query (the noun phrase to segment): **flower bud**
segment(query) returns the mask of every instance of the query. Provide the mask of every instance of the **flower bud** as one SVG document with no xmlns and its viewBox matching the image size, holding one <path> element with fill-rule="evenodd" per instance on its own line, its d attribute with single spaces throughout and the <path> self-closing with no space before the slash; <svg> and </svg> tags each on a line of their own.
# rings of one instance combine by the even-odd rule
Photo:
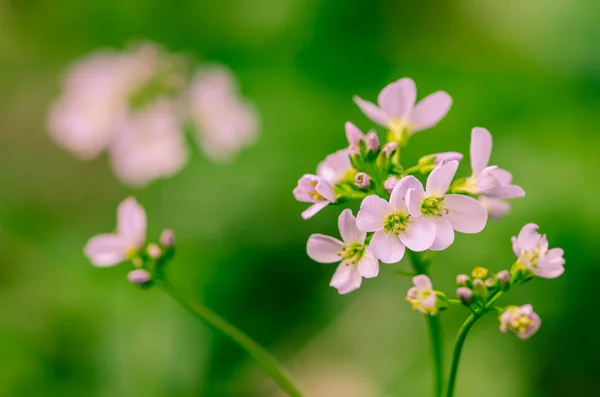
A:
<svg viewBox="0 0 600 397">
<path fill-rule="evenodd" d="M 473 289 L 476 294 L 480 297 L 485 300 L 487 297 L 488 293 L 488 289 L 483 280 L 479 279 L 475 279 L 474 281 L 473 279 Z"/>
<path fill-rule="evenodd" d="M 457 285 L 462 286 L 466 286 L 470 279 L 471 278 L 467 275 L 463 274 L 459 274 L 458 276 L 457 274 L 456 281 Z"/>
<path fill-rule="evenodd" d="M 385 157 L 390 158 L 398 149 L 398 144 L 395 142 L 388 142 L 383 146 L 382 153 Z"/>
<path fill-rule="evenodd" d="M 373 131 L 371 131 L 367 134 L 366 139 L 366 146 L 367 150 L 372 152 L 376 152 L 378 151 L 380 146 L 380 142 L 378 137 L 376 133 Z"/>
<path fill-rule="evenodd" d="M 358 145 L 353 144 L 349 146 L 348 152 L 350 156 L 361 156 L 360 149 L 358 146 Z"/>
<path fill-rule="evenodd" d="M 369 188 L 371 183 L 371 179 L 369 175 L 363 172 L 358 172 L 355 176 L 355 184 L 358 188 L 365 189 Z"/>
<path fill-rule="evenodd" d="M 539 328 L 541 324 L 541 319 L 533 310 L 532 306 L 529 303 L 520 307 L 512 306 L 508 307 L 503 314 L 499 317 L 500 323 L 500 331 L 505 333 L 509 331 L 513 332 L 521 339 L 526 339 L 533 335 Z"/>
<path fill-rule="evenodd" d="M 131 283 L 139 285 L 143 285 L 149 282 L 151 278 L 151 276 L 149 272 L 143 269 L 135 269 L 137 270 L 133 270 L 128 273 L 128 279 Z"/>
<path fill-rule="evenodd" d="M 395 176 L 391 175 L 384 183 L 384 187 L 387 192 L 391 194 L 392 191 L 395 186 L 399 181 L 399 179 Z"/>
<path fill-rule="evenodd" d="M 496 277 L 501 284 L 506 284 L 510 283 L 511 277 L 510 273 L 507 270 L 503 270 L 499 272 Z"/>
<path fill-rule="evenodd" d="M 159 241 L 162 246 L 166 248 L 171 248 L 174 246 L 175 242 L 175 237 L 174 233 L 172 229 L 165 229 L 161 234 Z"/>
<path fill-rule="evenodd" d="M 459 287 L 456 292 L 457 296 L 461 301 L 463 303 L 467 305 L 472 301 L 473 296 L 473 292 L 471 289 L 464 287 Z"/>
<path fill-rule="evenodd" d="M 161 257 L 162 253 L 161 249 L 158 245 L 154 243 L 149 243 L 146 249 L 146 251 L 150 258 L 155 260 Z"/>
<path fill-rule="evenodd" d="M 475 278 L 485 279 L 489 275 L 489 271 L 486 269 L 482 267 L 476 267 L 472 272 L 472 277 Z"/>
</svg>

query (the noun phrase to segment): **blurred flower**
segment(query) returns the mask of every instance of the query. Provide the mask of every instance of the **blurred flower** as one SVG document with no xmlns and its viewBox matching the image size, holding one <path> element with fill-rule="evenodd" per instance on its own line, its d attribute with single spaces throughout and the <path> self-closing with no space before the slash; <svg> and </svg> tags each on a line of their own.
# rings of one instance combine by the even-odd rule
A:
<svg viewBox="0 0 600 397">
<path fill-rule="evenodd" d="M 311 235 L 307 244 L 307 252 L 309 257 L 320 263 L 340 263 L 329 285 L 336 288 L 340 294 L 346 294 L 360 287 L 363 277 L 368 278 L 377 277 L 379 270 L 379 262 L 373 255 L 368 245 L 365 244 L 366 232 L 360 231 L 356 225 L 356 220 L 350 209 L 346 209 L 339 215 L 338 224 L 342 240 L 320 234 Z"/>
<path fill-rule="evenodd" d="M 116 174 L 124 183 L 137 186 L 144 185 L 158 178 L 168 177 L 179 171 L 187 161 L 188 153 L 186 143 L 177 119 L 176 108 L 174 104 L 165 100 L 159 100 L 145 108 L 133 113 L 124 119 L 117 128 L 118 133 L 111 146 L 110 155 L 112 166 Z"/>
<path fill-rule="evenodd" d="M 432 283 L 428 276 L 424 275 L 418 275 L 412 279 L 414 286 L 408 290 L 406 300 L 411 303 L 414 310 L 417 310 L 425 314 L 435 315 L 439 312 L 439 308 L 437 306 L 437 296 L 433 288 Z"/>
<path fill-rule="evenodd" d="M 521 339 L 526 339 L 532 336 L 539 328 L 541 324 L 540 318 L 533 310 L 532 305 L 528 304 L 519 307 L 513 306 L 509 306 L 500 317 L 500 331 L 505 333 L 509 331 L 513 332 Z"/>
<path fill-rule="evenodd" d="M 143 269 L 137 269 L 130 271 L 128 274 L 128 279 L 131 283 L 139 285 L 141 285 L 145 284 L 149 282 L 151 278 L 151 274 L 147 271 Z"/>
<path fill-rule="evenodd" d="M 485 208 L 492 219 L 497 220 L 501 218 L 506 215 L 510 211 L 511 205 L 505 200 L 484 196 L 480 196 L 478 199 Z"/>
<path fill-rule="evenodd" d="M 134 256 L 143 246 L 146 234 L 146 214 L 144 210 L 137 202 L 134 198 L 130 197 L 120 204 L 117 211 L 117 232 L 114 234 L 100 234 L 90 239 L 84 250 L 85 255 L 88 257 L 94 266 L 103 267 L 107 267 L 116 265 Z"/>
<path fill-rule="evenodd" d="M 459 287 L 456 292 L 457 297 L 461 300 L 461 302 L 468 305 L 472 300 L 473 296 L 473 291 L 470 289 L 466 287 Z"/>
<path fill-rule="evenodd" d="M 513 250 L 518 259 L 517 264 L 517 268 L 524 267 L 536 275 L 543 278 L 555 278 L 561 275 L 564 271 L 564 267 L 565 261 L 563 257 L 564 251 L 559 248 L 548 249 L 549 244 L 545 235 L 540 235 L 537 231 L 539 226 L 531 223 L 524 226 L 517 237 L 512 237 Z"/>
<path fill-rule="evenodd" d="M 327 156 L 317 167 L 317 175 L 323 178 L 333 185 L 338 183 L 345 179 L 352 180 L 353 178 L 353 169 L 350 162 L 348 149 L 343 149 Z"/>
<path fill-rule="evenodd" d="M 375 232 L 370 244 L 375 256 L 385 263 L 394 263 L 400 261 L 404 255 L 406 247 L 414 251 L 423 251 L 430 248 L 435 238 L 435 225 L 426 218 L 410 217 L 404 199 L 404 195 L 408 189 L 418 182 L 413 176 L 407 176 L 397 183 L 392 191 L 389 202 L 376 195 L 370 195 L 363 200 L 357 218 L 357 225 L 360 230 L 367 232 Z"/>
<path fill-rule="evenodd" d="M 218 64 L 198 69 L 193 79 L 189 92 L 189 113 L 195 128 L 196 135 L 206 154 L 214 160 L 222 162 L 230 161 L 240 150 L 254 143 L 258 135 L 259 120 L 254 108 L 240 96 L 238 87 L 234 77 L 228 69 Z"/>
<path fill-rule="evenodd" d="M 366 135 L 362 133 L 362 131 L 351 122 L 345 122 L 345 131 L 349 146 L 354 146 L 358 147 L 359 143 L 366 139 Z"/>
<path fill-rule="evenodd" d="M 159 240 L 160 245 L 164 247 L 165 248 L 171 248 L 174 246 L 175 242 L 175 235 L 173 230 L 171 229 L 164 229 L 161 233 Z"/>
<path fill-rule="evenodd" d="M 430 249 L 435 250 L 444 250 L 454 242 L 454 230 L 464 233 L 478 233 L 485 227 L 487 220 L 487 213 L 483 205 L 473 198 L 458 194 L 446 194 L 457 170 L 458 160 L 441 162 L 428 176 L 425 190 L 419 181 L 408 191 L 406 199 L 409 211 L 412 217 L 420 217 L 426 219 L 436 227 L 436 237 Z"/>
<path fill-rule="evenodd" d="M 301 214 L 302 218 L 306 219 L 310 218 L 330 203 L 335 202 L 335 196 L 332 185 L 323 177 L 309 174 L 306 174 L 299 179 L 297 187 L 292 191 L 297 201 L 315 203 Z"/>
<path fill-rule="evenodd" d="M 416 87 L 414 81 L 409 78 L 403 78 L 386 86 L 380 93 L 378 97 L 378 106 L 355 95 L 354 100 L 366 116 L 376 123 L 397 133 L 407 131 L 409 135 L 434 126 L 447 114 L 452 102 L 451 98 L 446 92 L 438 91 L 428 96 L 415 105 L 416 97 Z"/>
</svg>

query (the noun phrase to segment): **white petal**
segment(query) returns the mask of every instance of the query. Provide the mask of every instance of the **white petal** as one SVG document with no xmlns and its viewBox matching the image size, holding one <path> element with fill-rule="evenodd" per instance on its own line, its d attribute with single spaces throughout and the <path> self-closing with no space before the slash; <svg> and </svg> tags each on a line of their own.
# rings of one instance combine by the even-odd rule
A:
<svg viewBox="0 0 600 397">
<path fill-rule="evenodd" d="M 366 237 L 366 232 L 359 230 L 356 224 L 356 218 L 352 213 L 351 209 L 345 209 L 340 215 L 338 219 L 338 225 L 342 239 L 346 243 L 363 243 Z"/>
<path fill-rule="evenodd" d="M 107 267 L 116 265 L 122 262 L 126 259 L 128 250 L 131 248 L 127 239 L 115 234 L 101 234 L 90 239 L 84 250 L 85 255 L 89 258 L 93 265 L 99 267 Z"/>
<path fill-rule="evenodd" d="M 363 200 L 361 204 L 360 210 L 357 216 L 357 227 L 361 230 L 367 232 L 377 231 L 383 229 L 386 216 L 393 212 L 392 208 L 387 201 L 375 195 L 370 195 Z"/>
<path fill-rule="evenodd" d="M 309 237 L 307 244 L 307 253 L 310 258 L 321 263 L 330 263 L 339 262 L 341 259 L 342 242 L 332 237 L 320 234 L 314 234 Z"/>
<path fill-rule="evenodd" d="M 421 290 L 423 289 L 430 290 L 434 287 L 433 286 L 432 283 L 430 279 L 427 275 L 422 274 L 414 277 L 413 277 L 412 281 L 415 287 Z"/>
<path fill-rule="evenodd" d="M 410 117 L 413 129 L 412 130 L 413 133 L 435 126 L 448 112 L 452 103 L 452 99 L 446 92 L 438 91 L 422 99 L 415 107 Z"/>
<path fill-rule="evenodd" d="M 473 175 L 478 175 L 489 163 L 492 147 L 492 137 L 488 130 L 484 128 L 477 127 L 472 130 L 470 150 L 471 164 Z"/>
<path fill-rule="evenodd" d="M 309 219 L 321 210 L 326 207 L 329 203 L 328 201 L 319 201 L 310 206 L 310 207 L 301 213 L 301 217 L 305 220 Z"/>
<path fill-rule="evenodd" d="M 479 233 L 485 227 L 487 220 L 487 212 L 481 203 L 472 197 L 456 194 L 450 194 L 445 196 L 444 205 L 448 210 L 449 212 L 447 216 L 455 230 L 464 233 Z"/>
<path fill-rule="evenodd" d="M 424 200 L 427 196 L 421 184 L 413 188 L 412 188 L 407 192 L 406 197 L 406 201 L 409 213 L 413 217 L 418 217 L 422 216 L 421 207 Z"/>
<path fill-rule="evenodd" d="M 400 240 L 395 234 L 386 232 L 382 230 L 375 232 L 371 241 L 370 246 L 374 255 L 384 263 L 395 263 L 400 261 L 404 255 L 405 251 L 405 247 Z"/>
<path fill-rule="evenodd" d="M 442 197 L 448 190 L 456 173 L 459 163 L 458 161 L 455 160 L 451 161 L 442 161 L 430 174 L 427 180 L 426 187 L 426 191 L 428 196 Z"/>
<path fill-rule="evenodd" d="M 368 278 L 372 278 L 377 276 L 379 272 L 379 261 L 374 255 L 369 247 L 366 247 L 366 251 L 361 259 L 357 264 L 357 268 L 359 273 L 362 277 Z"/>
<path fill-rule="evenodd" d="M 387 128 L 390 118 L 385 112 L 372 103 L 355 96 L 353 99 L 354 101 L 359 107 L 364 114 L 373 121 L 378 124 L 382 126 Z"/>
<path fill-rule="evenodd" d="M 359 141 L 364 139 L 365 135 L 360 131 L 360 129 L 350 122 L 346 122 L 345 127 L 346 136 L 349 143 L 349 145 L 358 145 Z"/>
<path fill-rule="evenodd" d="M 337 289 L 339 294 L 345 294 L 353 291 L 360 287 L 362 282 L 362 278 L 358 272 L 357 268 L 351 265 L 347 265 L 344 263 L 340 263 L 329 285 Z"/>
<path fill-rule="evenodd" d="M 380 93 L 378 97 L 378 103 L 380 108 L 391 118 L 403 118 L 409 114 L 412 110 L 416 99 L 416 87 L 414 81 L 409 78 L 403 78 L 386 86 Z"/>
<path fill-rule="evenodd" d="M 419 217 L 417 218 L 410 218 L 406 230 L 400 233 L 399 237 L 404 245 L 413 251 L 420 252 L 429 249 L 432 245 L 436 236 L 436 229 L 434 224 L 428 220 L 429 217 Z"/>
<path fill-rule="evenodd" d="M 430 249 L 435 251 L 439 251 L 443 250 L 447 248 L 453 243 L 455 236 L 453 227 L 449 220 L 444 217 L 430 216 L 432 217 L 428 217 L 432 223 L 434 223 L 436 227 L 436 237 L 434 242 Z"/>
<path fill-rule="evenodd" d="M 413 176 L 406 176 L 399 181 L 394 187 L 391 193 L 390 203 L 393 208 L 397 210 L 402 210 L 406 211 L 407 207 L 405 201 L 405 197 L 406 193 L 409 189 L 413 187 L 422 186 L 421 182 Z"/>
<path fill-rule="evenodd" d="M 146 214 L 144 210 L 133 197 L 129 197 L 119 205 L 118 212 L 117 231 L 119 235 L 125 237 L 135 246 L 140 246 L 144 242 L 146 234 Z"/>
</svg>

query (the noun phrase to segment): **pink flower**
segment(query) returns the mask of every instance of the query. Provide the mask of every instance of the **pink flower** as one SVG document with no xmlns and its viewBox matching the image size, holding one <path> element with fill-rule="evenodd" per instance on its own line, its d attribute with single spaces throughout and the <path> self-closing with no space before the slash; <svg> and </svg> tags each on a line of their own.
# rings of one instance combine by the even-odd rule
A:
<svg viewBox="0 0 600 397">
<path fill-rule="evenodd" d="M 363 278 L 372 278 L 377 276 L 379 271 L 379 262 L 373 255 L 368 245 L 365 244 L 366 233 L 358 229 L 356 225 L 356 220 L 350 209 L 346 209 L 339 216 L 338 223 L 342 241 L 332 237 L 320 234 L 311 235 L 307 244 L 307 252 L 309 257 L 320 263 L 340 263 L 331 281 L 330 286 L 335 287 L 340 294 L 346 294 L 360 287 Z"/>
<path fill-rule="evenodd" d="M 110 152 L 111 164 L 117 176 L 126 184 L 138 186 L 144 185 L 156 179 L 168 177 L 178 172 L 187 162 L 188 154 L 186 142 L 177 119 L 177 110 L 173 104 L 165 100 L 159 100 L 143 109 L 133 113 L 122 121 L 117 129 L 118 134 L 111 145 Z"/>
<path fill-rule="evenodd" d="M 208 156 L 216 161 L 223 162 L 230 161 L 241 149 L 253 144 L 258 137 L 259 121 L 254 107 L 240 96 L 239 90 L 233 74 L 225 67 L 218 65 L 212 65 L 198 70 L 192 82 L 189 94 L 189 113 L 195 128 L 196 134 L 200 144 Z"/>
<path fill-rule="evenodd" d="M 495 198 L 504 199 L 524 197 L 525 193 L 521 186 L 511 185 L 512 177 L 511 173 L 496 166 L 488 166 L 491 154 L 492 146 L 492 137 L 488 130 L 477 127 L 472 130 L 471 146 L 470 150 L 472 171 L 472 176 L 468 179 L 464 190 L 473 194 L 479 194 Z"/>
<path fill-rule="evenodd" d="M 565 258 L 563 258 L 564 252 L 561 248 L 548 249 L 549 244 L 545 235 L 540 235 L 537 231 L 539 227 L 538 225 L 531 223 L 524 226 L 517 237 L 512 237 L 513 250 L 519 262 L 536 275 L 543 278 L 555 278 L 561 275 L 564 271 Z"/>
<path fill-rule="evenodd" d="M 310 218 L 330 203 L 335 202 L 335 196 L 332 185 L 323 177 L 309 174 L 306 174 L 299 179 L 297 187 L 292 191 L 297 201 L 315 203 L 301 214 L 302 218 L 306 220 Z"/>
<path fill-rule="evenodd" d="M 409 135 L 434 126 L 447 114 L 452 102 L 451 98 L 446 92 L 438 91 L 428 96 L 415 105 L 416 97 L 416 87 L 414 81 L 409 78 L 403 78 L 386 86 L 380 93 L 378 97 L 378 106 L 355 96 L 354 100 L 366 116 L 376 123 L 393 131 L 407 130 Z"/>
<path fill-rule="evenodd" d="M 391 194 L 392 191 L 395 186 L 399 181 L 399 180 L 396 176 L 392 175 L 384 182 L 384 188 L 387 192 Z"/>
<path fill-rule="evenodd" d="M 367 149 L 371 151 L 376 151 L 379 149 L 380 145 L 379 139 L 376 133 L 372 128 L 367 135 L 363 134 L 361 130 L 352 123 L 347 121 L 345 125 L 346 136 L 350 147 L 357 148 L 360 142 L 364 141 Z"/>
<path fill-rule="evenodd" d="M 485 227 L 487 220 L 487 213 L 482 204 L 475 199 L 464 195 L 454 194 L 446 194 L 458 167 L 458 161 L 442 162 L 432 171 L 428 178 L 425 190 L 419 181 L 407 193 L 406 199 L 411 216 L 416 219 L 424 218 L 436 226 L 436 237 L 430 249 L 434 250 L 443 250 L 450 246 L 454 240 L 454 230 L 464 233 L 478 233 Z"/>
<path fill-rule="evenodd" d="M 500 317 L 500 331 L 505 333 L 509 331 L 513 332 L 521 339 L 527 339 L 537 332 L 541 324 L 541 319 L 533 310 L 532 305 L 528 304 L 519 307 L 513 306 L 509 306 L 506 310 Z"/>
<path fill-rule="evenodd" d="M 137 202 L 134 198 L 130 197 L 119 205 L 117 213 L 117 232 L 113 234 L 100 234 L 90 239 L 84 250 L 85 255 L 89 258 L 93 265 L 99 267 L 107 267 L 116 265 L 130 258 L 138 252 L 144 246 L 146 231 L 146 214 L 144 210 Z"/>
<path fill-rule="evenodd" d="M 410 302 L 414 310 L 417 310 L 425 314 L 435 315 L 439 312 L 439 308 L 437 306 L 437 296 L 433 288 L 432 283 L 428 276 L 424 275 L 419 275 L 412 278 L 414 286 L 408 290 L 406 300 Z"/>
<path fill-rule="evenodd" d="M 353 171 L 349 157 L 348 149 L 344 149 L 333 153 L 326 157 L 325 160 L 320 163 L 317 168 L 317 175 L 323 178 L 333 185 L 338 183 L 347 178 L 349 174 Z M 350 180 L 354 178 L 352 175 L 349 176 Z"/>
<path fill-rule="evenodd" d="M 418 181 L 412 175 L 404 178 L 394 186 L 389 202 L 375 195 L 370 195 L 363 200 L 357 218 L 357 225 L 360 230 L 367 232 L 375 232 L 370 244 L 375 256 L 385 263 L 394 263 L 400 261 L 404 255 L 406 247 L 414 251 L 423 251 L 430 248 L 435 238 L 435 225 L 425 218 L 421 217 L 410 217 L 404 198 L 406 191 Z"/>
</svg>

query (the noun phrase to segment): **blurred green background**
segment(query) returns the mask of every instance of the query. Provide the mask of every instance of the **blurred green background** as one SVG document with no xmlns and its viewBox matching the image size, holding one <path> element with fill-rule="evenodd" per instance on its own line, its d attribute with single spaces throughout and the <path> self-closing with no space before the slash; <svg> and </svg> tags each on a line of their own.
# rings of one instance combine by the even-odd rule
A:
<svg viewBox="0 0 600 397">
<path fill-rule="evenodd" d="M 142 291 L 126 282 L 126 266 L 97 270 L 84 258 L 81 250 L 90 236 L 114 228 L 116 205 L 133 193 L 148 211 L 151 239 L 167 226 L 177 231 L 178 254 L 170 270 L 174 284 L 193 294 L 258 340 L 283 361 L 310 396 L 428 396 L 431 388 L 428 339 L 422 314 L 413 312 L 403 298 L 411 281 L 393 273 L 408 264 L 382 266 L 380 275 L 345 297 L 327 285 L 336 266 L 314 263 L 305 255 L 305 240 L 314 232 L 337 235 L 338 207 L 327 209 L 307 222 L 299 217 L 306 204 L 294 202 L 291 192 L 301 174 L 311 172 L 327 154 L 346 145 L 342 125 L 349 120 L 366 129 L 372 125 L 350 100 L 354 93 L 373 100 L 384 85 L 406 75 L 416 80 L 420 98 L 438 89 L 449 91 L 455 102 L 448 116 L 436 128 L 413 137 L 407 156 L 414 160 L 427 153 L 451 150 L 467 153 L 471 127 L 486 126 L 494 135 L 492 162 L 512 171 L 528 197 L 513 201 L 513 213 L 476 235 L 460 235 L 452 247 L 439 255 L 432 269 L 435 286 L 452 293 L 455 275 L 481 264 L 497 272 L 514 261 L 510 240 L 526 222 L 538 222 L 553 246 L 564 247 L 567 273 L 557 280 L 536 280 L 508 294 L 503 304 L 532 303 L 544 321 L 539 333 L 527 342 L 499 333 L 494 315 L 477 324 L 466 345 L 458 383 L 457 396 L 599 396 L 600 317 L 596 315 L 600 208 L 598 115 L 600 107 L 600 3 L 594 0 L 504 0 L 476 0 L 411 2 L 340 0 L 252 0 L 190 1 L 96 0 L 80 1 L 4 0 L 0 2 L 0 386 L 0 396 L 281 396 L 252 360 L 227 339 L 198 323 L 159 291 Z M 177 177 L 131 192 L 116 181 L 105 158 L 84 163 L 53 145 L 44 124 L 49 103 L 58 93 L 58 78 L 69 62 L 101 47 L 119 47 L 140 39 L 151 39 L 171 50 L 226 64 L 238 74 L 244 95 L 258 104 L 263 126 L 261 141 L 229 166 L 216 165 L 197 154 Z M 467 311 L 458 309 L 443 314 L 447 353 Z"/>
</svg>

